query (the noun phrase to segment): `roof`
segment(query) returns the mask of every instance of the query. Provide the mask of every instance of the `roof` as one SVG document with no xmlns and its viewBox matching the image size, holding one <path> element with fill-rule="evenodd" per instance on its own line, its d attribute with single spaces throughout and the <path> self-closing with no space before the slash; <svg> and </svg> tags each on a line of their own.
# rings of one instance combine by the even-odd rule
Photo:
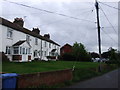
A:
<svg viewBox="0 0 120 90">
<path fill-rule="evenodd" d="M 62 49 L 66 46 L 68 46 L 72 48 L 73 47 L 69 44 L 66 44 L 60 48 Z"/>
<path fill-rule="evenodd" d="M 25 40 L 21 41 L 19 41 L 12 45 L 15 46 L 19 46 L 25 42 Z"/>
<path fill-rule="evenodd" d="M 51 52 L 55 52 L 56 50 L 57 49 L 52 49 Z"/>
<path fill-rule="evenodd" d="M 0 18 L 0 24 L 4 25 L 5 26 L 9 27 L 17 31 L 24 32 L 22 33 L 29 34 L 30 35 L 38 38 L 49 42 L 54 44 L 60 46 L 60 45 L 53 41 L 44 37 L 40 35 L 35 33 L 36 32 L 33 32 L 26 28 L 20 26 L 15 23 L 13 23 L 1 17 Z"/>
</svg>

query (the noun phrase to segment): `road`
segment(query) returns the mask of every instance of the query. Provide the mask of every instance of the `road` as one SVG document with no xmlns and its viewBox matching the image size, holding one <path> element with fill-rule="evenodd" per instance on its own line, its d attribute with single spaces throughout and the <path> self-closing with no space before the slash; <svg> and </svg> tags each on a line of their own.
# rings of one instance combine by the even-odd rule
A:
<svg viewBox="0 0 120 90">
<path fill-rule="evenodd" d="M 66 88 L 118 88 L 118 85 L 119 87 L 118 83 L 119 81 L 119 85 L 120 84 L 119 80 L 120 82 L 120 78 L 118 77 L 120 74 L 120 69 L 116 69 L 118 70 L 115 70 L 101 76 L 90 79 L 76 84 L 68 87 Z"/>
</svg>

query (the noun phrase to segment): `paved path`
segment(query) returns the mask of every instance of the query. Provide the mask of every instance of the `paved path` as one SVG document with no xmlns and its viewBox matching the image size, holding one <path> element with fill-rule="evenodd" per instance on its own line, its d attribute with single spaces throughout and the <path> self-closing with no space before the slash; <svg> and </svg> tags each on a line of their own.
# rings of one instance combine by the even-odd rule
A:
<svg viewBox="0 0 120 90">
<path fill-rule="evenodd" d="M 101 76 L 93 78 L 89 80 L 78 83 L 69 87 L 66 88 L 118 88 L 118 74 L 119 76 L 120 74 L 120 69 L 116 70 L 115 70 Z M 119 71 L 119 74 L 118 73 Z M 120 82 L 119 83 L 120 85 Z"/>
</svg>

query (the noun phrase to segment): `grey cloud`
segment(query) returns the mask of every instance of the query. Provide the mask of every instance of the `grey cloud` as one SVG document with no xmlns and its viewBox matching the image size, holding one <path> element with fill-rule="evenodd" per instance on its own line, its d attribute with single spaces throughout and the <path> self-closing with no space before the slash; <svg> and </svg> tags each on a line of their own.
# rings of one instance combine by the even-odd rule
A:
<svg viewBox="0 0 120 90">
<path fill-rule="evenodd" d="M 65 14 L 69 16 L 73 16 L 82 19 L 86 19 L 94 22 L 92 23 L 84 20 L 77 20 L 71 19 L 67 17 L 60 16 L 56 14 L 49 13 L 38 10 L 33 9 L 25 7 L 12 4 L 5 2 L 2 5 L 3 10 L 2 14 L 4 14 L 1 16 L 9 20 L 13 20 L 13 18 L 18 17 L 23 17 L 25 22 L 25 27 L 31 29 L 34 27 L 39 27 L 42 35 L 45 33 L 50 33 L 51 35 L 51 39 L 55 41 L 61 45 L 61 46 L 65 44 L 66 43 L 73 45 L 73 43 L 77 41 L 78 43 L 82 42 L 81 43 L 85 44 L 87 50 L 90 51 L 98 51 L 97 32 L 96 23 L 94 23 L 96 21 L 96 17 L 94 3 L 82 2 L 40 2 L 33 2 L 23 1 L 17 3 L 22 3 L 30 6 L 43 9 L 52 11 L 57 13 L 61 13 Z M 104 51 L 108 49 L 110 47 L 117 47 L 117 46 L 105 33 L 101 31 L 102 45 L 102 50 Z M 101 5 L 102 6 L 106 14 L 109 18 L 111 23 L 115 26 L 117 26 L 117 14 L 114 14 L 118 12 L 117 11 L 108 7 Z M 101 16 L 100 21 L 102 27 L 110 27 L 110 25 L 104 16 L 102 12 L 100 12 Z M 104 28 L 105 31 L 106 29 L 107 34 L 111 36 L 114 39 L 118 38 L 117 37 L 117 35 L 112 28 Z M 108 3 L 108 4 L 116 6 L 118 4 L 114 3 Z M 9 10 L 8 6 L 11 7 Z M 116 28 L 115 28 L 116 30 L 118 29 Z"/>
</svg>

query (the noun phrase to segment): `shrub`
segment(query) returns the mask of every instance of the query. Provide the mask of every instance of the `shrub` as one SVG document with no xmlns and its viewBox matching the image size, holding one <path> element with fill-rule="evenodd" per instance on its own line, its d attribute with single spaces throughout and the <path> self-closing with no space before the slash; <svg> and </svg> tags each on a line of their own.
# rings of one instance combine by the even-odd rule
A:
<svg viewBox="0 0 120 90">
<path fill-rule="evenodd" d="M 75 61 L 76 59 L 74 55 L 70 53 L 67 53 L 63 54 L 61 58 L 66 61 Z"/>
</svg>

